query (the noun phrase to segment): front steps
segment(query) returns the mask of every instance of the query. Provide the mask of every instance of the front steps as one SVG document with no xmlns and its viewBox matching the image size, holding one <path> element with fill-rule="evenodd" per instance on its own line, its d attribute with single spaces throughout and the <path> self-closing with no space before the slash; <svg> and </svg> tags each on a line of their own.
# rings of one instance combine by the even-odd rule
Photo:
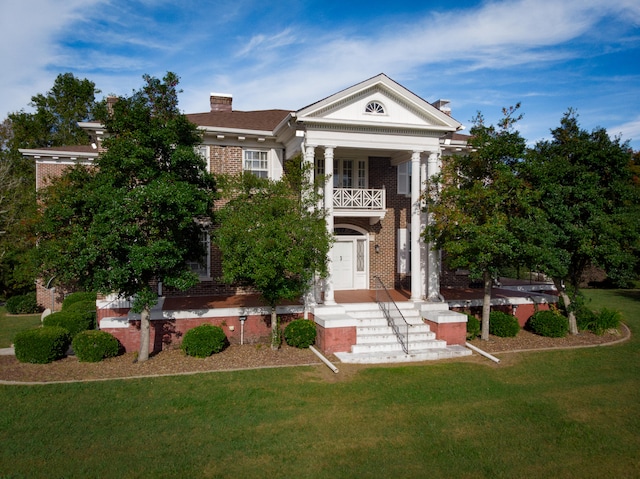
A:
<svg viewBox="0 0 640 479">
<path fill-rule="evenodd" d="M 448 311 L 447 304 L 416 304 L 409 302 L 398 303 L 398 307 L 409 324 L 408 354 L 404 352 L 402 347 L 379 307 L 376 303 L 357 303 L 340 305 L 343 310 L 338 315 L 336 311 L 331 311 L 334 320 L 347 321 L 356 326 L 356 343 L 351 348 L 351 352 L 337 352 L 333 354 L 344 363 L 373 364 L 428 361 L 471 355 L 471 351 L 461 346 L 455 345 L 448 346 L 445 341 L 436 339 L 435 335 L 421 318 L 425 310 L 438 311 Z M 331 314 L 323 318 L 331 322 Z M 320 310 L 316 314 L 323 315 Z"/>
</svg>

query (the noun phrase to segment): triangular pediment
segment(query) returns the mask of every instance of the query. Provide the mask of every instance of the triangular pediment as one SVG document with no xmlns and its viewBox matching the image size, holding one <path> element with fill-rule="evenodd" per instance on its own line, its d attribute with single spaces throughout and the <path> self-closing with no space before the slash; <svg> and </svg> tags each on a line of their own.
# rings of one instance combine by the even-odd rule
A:
<svg viewBox="0 0 640 479">
<path fill-rule="evenodd" d="M 432 129 L 440 131 L 456 131 L 462 125 L 458 122 L 429 103 L 411 92 L 385 75 L 381 74 L 344 90 L 302 109 L 297 112 L 297 119 L 302 122 L 344 125 L 368 125 L 387 128 L 405 128 Z"/>
</svg>

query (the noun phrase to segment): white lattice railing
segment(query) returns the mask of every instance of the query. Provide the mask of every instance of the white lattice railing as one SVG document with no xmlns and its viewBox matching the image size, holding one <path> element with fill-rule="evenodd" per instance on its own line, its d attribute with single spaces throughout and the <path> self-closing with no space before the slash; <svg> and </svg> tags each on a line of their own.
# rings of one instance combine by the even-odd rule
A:
<svg viewBox="0 0 640 479">
<path fill-rule="evenodd" d="M 386 202 L 385 193 L 385 189 L 357 189 L 335 188 L 333 198 L 334 198 L 333 205 L 334 209 L 341 209 L 378 210 L 384 210 Z"/>
</svg>

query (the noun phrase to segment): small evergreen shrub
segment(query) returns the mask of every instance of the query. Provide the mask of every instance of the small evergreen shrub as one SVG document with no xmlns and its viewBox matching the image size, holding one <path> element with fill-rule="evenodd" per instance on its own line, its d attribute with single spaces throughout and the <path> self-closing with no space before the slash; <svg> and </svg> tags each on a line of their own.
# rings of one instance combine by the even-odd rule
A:
<svg viewBox="0 0 640 479">
<path fill-rule="evenodd" d="M 94 292 L 74 292 L 65 297 L 62 306 L 62 310 L 66 310 L 70 306 L 75 303 L 80 302 L 93 302 L 93 308 L 95 311 L 95 303 L 98 295 Z"/>
<path fill-rule="evenodd" d="M 618 329 L 621 321 L 621 314 L 619 311 L 611 310 L 604 308 L 596 314 L 596 319 L 592 327 L 593 334 L 602 335 L 607 331 L 611 329 Z"/>
<path fill-rule="evenodd" d="M 500 311 L 491 311 L 489 322 L 489 330 L 490 334 L 500 337 L 515 337 L 520 330 L 520 326 L 516 317 Z"/>
<path fill-rule="evenodd" d="M 550 310 L 544 310 L 537 312 L 529 318 L 526 324 L 527 329 L 538 335 L 546 337 L 565 337 L 568 331 L 568 319 Z"/>
<path fill-rule="evenodd" d="M 96 325 L 96 306 L 95 301 L 89 301 L 81 301 L 73 302 L 61 310 L 65 313 L 76 313 L 83 316 L 87 322 L 88 322 L 92 325 L 88 329 L 95 329 Z"/>
<path fill-rule="evenodd" d="M 467 319 L 468 317 L 466 328 L 467 333 L 466 334 L 466 338 L 470 340 L 475 339 L 480 334 L 481 330 L 481 326 L 480 321 L 474 315 L 467 314 Z"/>
<path fill-rule="evenodd" d="M 94 330 L 87 330 L 78 333 L 73 339 L 72 344 L 73 351 L 80 362 L 98 362 L 105 358 L 114 357 L 118 355 L 120 349 L 120 345 L 117 339 L 112 335 L 104 331 Z"/>
<path fill-rule="evenodd" d="M 203 324 L 187 331 L 183 338 L 181 348 L 187 355 L 202 358 L 207 357 L 215 353 L 222 351 L 227 344 L 227 338 L 223 331 L 220 327 L 209 324 Z"/>
<path fill-rule="evenodd" d="M 28 363 L 45 364 L 62 358 L 66 355 L 71 339 L 68 330 L 62 327 L 53 326 L 19 332 L 14 339 L 15 354 L 18 361 Z"/>
<path fill-rule="evenodd" d="M 28 293 L 24 295 L 14 296 L 7 300 L 5 305 L 8 313 L 13 314 L 31 314 L 40 312 L 41 310 L 37 303 L 35 291 L 32 293 Z"/>
<path fill-rule="evenodd" d="M 43 319 L 43 325 L 46 327 L 57 326 L 65 328 L 70 334 L 72 339 L 80 332 L 93 328 L 94 319 L 80 312 L 66 311 L 59 312 L 53 313 Z"/>
<path fill-rule="evenodd" d="M 317 333 L 316 330 L 315 324 L 312 320 L 299 319 L 291 321 L 285 328 L 284 335 L 286 343 L 290 346 L 298 348 L 307 348 L 315 343 Z"/>
</svg>

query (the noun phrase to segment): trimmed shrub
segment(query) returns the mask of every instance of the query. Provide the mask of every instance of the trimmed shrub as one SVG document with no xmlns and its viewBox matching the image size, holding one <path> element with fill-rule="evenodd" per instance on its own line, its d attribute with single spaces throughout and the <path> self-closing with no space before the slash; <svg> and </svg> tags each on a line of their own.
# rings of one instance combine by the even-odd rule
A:
<svg viewBox="0 0 640 479">
<path fill-rule="evenodd" d="M 14 296 L 10 298 L 6 301 L 6 310 L 11 314 L 31 314 L 40 312 L 42 310 L 37 303 L 35 291 L 32 293 L 28 293 L 24 295 Z"/>
<path fill-rule="evenodd" d="M 224 349 L 228 342 L 226 336 L 220 327 L 209 324 L 203 324 L 187 331 L 184 336 L 182 341 L 181 348 L 187 355 L 202 358 L 208 357 L 214 353 L 218 353 Z"/>
<path fill-rule="evenodd" d="M 118 355 L 120 349 L 120 345 L 117 339 L 112 335 L 104 331 L 94 330 L 80 331 L 73 339 L 72 344 L 73 351 L 80 362 L 98 362 L 105 358 L 114 357 Z"/>
<path fill-rule="evenodd" d="M 72 339 L 80 332 L 93 328 L 93 318 L 79 312 L 68 311 L 62 311 L 60 312 L 53 313 L 43 319 L 43 325 L 47 327 L 57 326 L 65 328 L 70 334 Z"/>
<path fill-rule="evenodd" d="M 529 318 L 526 324 L 527 329 L 538 335 L 546 337 L 565 337 L 568 331 L 568 319 L 550 310 L 545 310 L 537 312 Z"/>
<path fill-rule="evenodd" d="M 500 337 L 515 337 L 520 330 L 520 326 L 516 317 L 500 311 L 491 311 L 490 315 L 489 330 L 490 334 Z"/>
<path fill-rule="evenodd" d="M 95 329 L 96 325 L 96 306 L 95 301 L 76 301 L 78 302 L 73 302 L 62 310 L 65 313 L 76 313 L 82 315 L 86 321 L 90 322 L 91 326 L 86 329 Z"/>
<path fill-rule="evenodd" d="M 95 311 L 95 303 L 98 295 L 94 292 L 74 292 L 65 297 L 62 306 L 63 311 L 73 304 L 79 302 L 93 302 L 93 308 Z"/>
<path fill-rule="evenodd" d="M 601 335 L 611 329 L 618 329 L 621 321 L 621 314 L 619 311 L 611 310 L 603 308 L 600 312 L 596 313 L 596 318 L 595 322 L 592 327 L 592 330 L 594 334 Z"/>
<path fill-rule="evenodd" d="M 298 348 L 307 348 L 315 343 L 317 333 L 316 330 L 315 324 L 312 320 L 299 319 L 291 321 L 285 328 L 284 335 L 286 343 L 290 346 Z"/>
<path fill-rule="evenodd" d="M 474 315 L 467 314 L 467 318 L 468 318 L 466 326 L 466 338 L 470 340 L 474 339 L 480 335 L 481 330 L 481 326 L 480 321 Z"/>
<path fill-rule="evenodd" d="M 15 354 L 18 361 L 28 363 L 45 364 L 59 359 L 65 356 L 70 344 L 71 340 L 68 330 L 61 327 L 53 326 L 24 331 L 17 334 L 14 339 Z"/>
</svg>

